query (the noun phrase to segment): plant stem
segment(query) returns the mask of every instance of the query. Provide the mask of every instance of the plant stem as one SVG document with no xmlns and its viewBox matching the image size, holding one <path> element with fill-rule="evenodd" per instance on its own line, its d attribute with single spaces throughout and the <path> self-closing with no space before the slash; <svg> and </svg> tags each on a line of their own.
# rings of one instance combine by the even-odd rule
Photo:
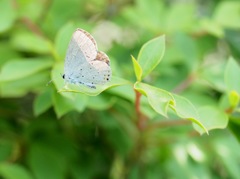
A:
<svg viewBox="0 0 240 179">
<path fill-rule="evenodd" d="M 32 32 L 39 36 L 44 37 L 44 35 L 40 29 L 36 24 L 33 24 L 35 23 L 28 18 L 27 17 L 23 17 L 21 20 L 24 25 Z"/>
<path fill-rule="evenodd" d="M 144 116 L 141 112 L 140 106 L 140 102 L 141 96 L 142 94 L 136 90 L 135 91 L 135 108 L 137 119 L 137 126 L 139 130 L 141 130 L 145 129 L 146 125 L 146 120 L 147 120 L 146 116 Z"/>
<path fill-rule="evenodd" d="M 230 108 L 225 109 L 225 113 L 229 114 L 228 115 L 232 113 L 233 113 L 234 109 L 232 107 L 228 107 Z"/>
<path fill-rule="evenodd" d="M 173 90 L 174 93 L 180 93 L 181 92 L 190 86 L 190 85 L 194 80 L 196 77 L 194 74 L 191 74 L 183 81 L 174 89 Z"/>
<path fill-rule="evenodd" d="M 136 113 L 138 118 L 140 118 L 141 114 L 140 107 L 140 103 L 141 93 L 136 90 L 135 91 L 135 98 L 136 96 L 135 101 L 135 107 Z"/>
</svg>

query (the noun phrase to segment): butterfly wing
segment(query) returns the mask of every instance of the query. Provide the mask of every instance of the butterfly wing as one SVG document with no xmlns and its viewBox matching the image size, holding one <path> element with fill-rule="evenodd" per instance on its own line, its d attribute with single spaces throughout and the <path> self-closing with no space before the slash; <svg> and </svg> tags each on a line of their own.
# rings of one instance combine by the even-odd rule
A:
<svg viewBox="0 0 240 179">
<path fill-rule="evenodd" d="M 109 81 L 110 81 L 112 73 L 111 70 L 108 57 L 105 53 L 101 52 L 98 52 L 97 58 L 94 60 L 90 62 L 82 64 L 78 67 L 78 73 L 73 74 L 72 77 L 74 79 L 72 82 L 72 83 L 79 84 L 83 84 L 92 88 L 95 88 L 95 85 L 104 84 Z"/>
<path fill-rule="evenodd" d="M 70 42 L 68 48 L 65 60 L 64 69 L 64 74 L 69 77 L 70 73 L 74 73 L 77 69 L 76 67 L 78 67 L 82 64 L 95 59 L 97 55 L 97 46 L 95 41 L 93 37 L 87 32 L 81 29 L 77 29 L 73 34 Z"/>
<path fill-rule="evenodd" d="M 71 41 L 70 41 L 65 60 L 64 71 L 64 77 L 66 82 L 76 84 L 83 84 L 90 87 L 95 88 L 95 85 L 100 84 L 104 84 L 110 80 L 111 76 L 111 71 L 109 58 L 106 54 L 102 52 L 98 52 L 96 43 L 93 37 L 87 32 L 81 29 L 77 29 L 73 34 Z"/>
<path fill-rule="evenodd" d="M 78 28 L 73 35 L 74 38 L 76 38 L 77 42 L 79 48 L 82 49 L 83 54 L 85 57 L 87 61 L 91 61 L 95 59 L 98 51 L 96 42 L 92 36 L 91 35 L 91 34 L 82 29 L 80 29 Z"/>
<path fill-rule="evenodd" d="M 105 53 L 101 52 L 98 52 L 96 59 L 88 63 L 84 68 L 86 68 L 88 69 L 88 73 L 86 73 L 83 79 L 82 79 L 84 83 L 88 85 L 88 86 L 91 85 L 105 84 L 106 82 L 110 81 L 112 73 L 111 71 L 109 58 L 108 57 Z M 81 72 L 81 69 L 80 70 Z"/>
<path fill-rule="evenodd" d="M 111 77 L 111 69 L 106 63 L 99 61 L 92 61 L 91 63 L 87 63 L 83 64 L 79 67 L 79 72 L 78 74 L 74 76 L 75 81 L 73 81 L 73 83 L 78 84 L 83 84 L 92 88 L 95 88 L 95 85 L 104 84 L 109 81 L 110 81 Z"/>
</svg>

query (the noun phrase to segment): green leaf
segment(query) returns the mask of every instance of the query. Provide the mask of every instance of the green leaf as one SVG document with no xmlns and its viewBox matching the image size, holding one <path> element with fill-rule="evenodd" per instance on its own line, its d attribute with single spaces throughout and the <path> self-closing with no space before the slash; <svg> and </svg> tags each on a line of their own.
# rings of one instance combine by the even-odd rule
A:
<svg viewBox="0 0 240 179">
<path fill-rule="evenodd" d="M 228 124 L 228 129 L 229 127 L 231 131 L 234 135 L 238 141 L 239 143 L 240 141 L 240 129 L 239 131 L 240 126 L 240 122 L 238 123 L 237 123 L 234 121 L 232 121 L 231 118 Z"/>
<path fill-rule="evenodd" d="M 42 93 L 35 98 L 33 107 L 34 115 L 37 116 L 43 113 L 52 106 L 51 93 L 52 95 L 52 88 L 48 87 L 49 88 L 45 88 L 47 89 L 42 92 L 44 93 Z"/>
<path fill-rule="evenodd" d="M 163 25 L 163 21 L 165 20 L 165 6 L 164 2 L 157 0 L 146 1 L 144 0 L 138 0 L 134 3 L 137 5 L 133 6 L 134 7 L 129 6 L 123 9 L 123 15 L 130 23 L 138 26 L 143 27 L 149 31 L 155 32 L 159 32 L 159 28 L 160 30 Z M 138 29 L 142 29 L 144 28 L 140 28 Z M 140 21 L 138 20 L 141 19 Z"/>
<path fill-rule="evenodd" d="M 45 9 L 47 4 L 44 3 L 40 1 L 18 0 L 17 5 L 17 10 L 19 18 L 23 18 L 25 20 L 27 16 L 27 19 L 32 22 L 36 22 L 40 19 L 42 18 L 42 14 L 46 14 L 46 16 L 49 12 L 50 11 L 46 12 Z M 42 23 L 41 25 L 41 30 L 42 28 Z"/>
<path fill-rule="evenodd" d="M 32 75 L 50 67 L 51 67 L 52 63 L 52 60 L 48 58 L 28 58 L 30 59 L 26 59 L 12 60 L 4 64 L 1 71 L 0 76 L 0 82 L 4 82 L 9 81 L 16 80 Z"/>
<path fill-rule="evenodd" d="M 34 92 L 39 90 L 40 89 L 46 88 L 46 85 L 49 80 L 49 73 L 45 71 L 29 76 L 13 81 L 1 82 L 0 88 L 0 92 L 1 96 L 6 97 L 21 97 L 25 95 L 29 92 L 31 91 Z"/>
<path fill-rule="evenodd" d="M 236 91 L 239 95 L 240 93 L 240 68 L 237 62 L 231 57 L 230 57 L 227 64 L 225 71 L 225 83 L 228 91 Z"/>
<path fill-rule="evenodd" d="M 142 69 L 137 60 L 132 56 L 131 55 L 133 64 L 136 77 L 138 81 L 141 81 L 142 73 Z"/>
<path fill-rule="evenodd" d="M 200 56 L 199 58 L 199 52 L 197 46 L 196 41 L 188 35 L 180 32 L 178 32 L 172 37 L 174 37 L 173 40 L 176 45 L 177 49 L 179 50 L 182 55 L 181 55 L 185 62 L 184 65 L 185 65 L 189 68 L 188 69 L 192 71 L 198 68 L 199 64 L 198 58 L 199 60 Z"/>
<path fill-rule="evenodd" d="M 32 179 L 32 177 L 29 171 L 26 170 L 26 169 L 19 165 L 15 164 L 1 163 L 0 166 L 0 174 L 1 178 L 3 177 L 5 179 Z"/>
<path fill-rule="evenodd" d="M 3 162 L 11 159 L 13 151 L 17 149 L 15 148 L 17 144 L 16 143 L 15 138 L 14 140 L 12 139 L 3 139 L 3 137 L 0 141 L 0 162 Z M 1 129 L 2 133 L 6 132 L 4 131 L 5 130 L 7 131 L 10 129 L 8 128 L 1 123 L 2 128 L 1 126 L 0 131 Z M 4 127 L 5 129 L 3 130 Z"/>
<path fill-rule="evenodd" d="M 201 31 L 205 31 L 213 35 L 214 35 L 219 38 L 223 38 L 224 36 L 224 29 L 217 23 L 212 20 L 205 18 L 207 19 L 203 19 L 200 21 L 200 25 Z"/>
<path fill-rule="evenodd" d="M 39 179 L 54 179 L 54 178 L 58 179 L 62 179 L 66 178 L 66 159 L 59 150 L 55 149 L 54 151 L 51 147 L 46 147 L 42 144 L 43 145 L 37 144 L 33 144 L 35 145 L 32 145 L 28 152 L 28 162 L 32 172 L 33 172 L 34 176 L 34 178 Z"/>
<path fill-rule="evenodd" d="M 217 7 L 216 6 L 216 10 L 214 13 L 214 17 L 213 17 L 216 22 L 221 25 L 225 27 L 232 28 L 240 28 L 239 20 L 240 18 L 240 12 L 239 14 L 240 9 L 240 5 L 239 1 L 224 1 L 220 3 L 219 3 Z"/>
<path fill-rule="evenodd" d="M 240 48 L 239 44 L 240 38 L 240 33 L 239 29 L 225 29 L 224 39 L 226 39 L 226 41 L 229 45 L 231 48 L 231 55 L 234 56 L 238 57 L 240 53 Z"/>
<path fill-rule="evenodd" d="M 239 143 L 232 135 L 228 135 L 228 133 L 225 133 L 225 135 L 221 135 L 221 136 L 214 140 L 211 140 L 213 148 L 215 152 L 215 157 L 216 157 L 221 161 L 221 165 L 225 167 L 222 167 L 228 169 L 224 172 L 228 173 L 228 177 L 231 178 L 235 179 L 239 178 L 240 174 L 239 167 L 240 155 L 239 150 L 240 152 L 240 147 Z"/>
<path fill-rule="evenodd" d="M 166 16 L 166 31 L 172 33 L 170 32 L 183 31 L 187 31 L 191 30 L 192 26 L 196 23 L 196 15 L 195 17 L 196 9 L 196 5 L 193 3 L 173 3 L 172 7 L 168 9 L 168 13 Z"/>
<path fill-rule="evenodd" d="M 120 97 L 124 99 L 128 99 L 126 100 L 133 102 L 135 101 L 135 94 L 132 86 L 128 85 L 122 85 L 124 86 L 119 86 L 115 88 L 108 89 L 107 92 L 112 94 L 112 95 Z M 127 90 L 127 94 L 126 92 Z"/>
<path fill-rule="evenodd" d="M 10 44 L 3 41 L 1 41 L 0 44 L 0 55 L 1 53 L 0 62 L 0 67 L 2 67 L 6 62 L 11 60 L 14 59 L 21 58 L 18 56 L 20 56 L 19 52 L 18 52 L 14 49 L 12 48 Z"/>
<path fill-rule="evenodd" d="M 185 98 L 181 96 L 174 94 L 173 95 L 173 96 L 175 100 L 176 104 L 175 106 L 171 106 L 172 108 L 176 113 L 179 117 L 187 119 L 193 122 L 199 126 L 202 130 L 208 134 L 208 131 L 202 122 L 201 122 L 197 111 L 191 102 Z"/>
<path fill-rule="evenodd" d="M 148 100 L 149 103 L 154 110 L 160 114 L 164 116 L 167 116 L 167 111 L 169 106 L 171 106 L 175 105 L 175 101 L 173 97 L 170 93 L 166 91 L 149 85 L 144 83 L 138 82 L 136 84 L 135 82 L 134 89 L 135 89 L 146 96 L 147 96 Z"/>
<path fill-rule="evenodd" d="M 207 82 L 214 88 L 219 91 L 224 91 L 226 90 L 226 86 L 224 82 L 224 72 L 226 68 L 226 61 L 224 60 L 219 60 L 216 64 L 214 61 L 213 65 L 205 64 L 202 68 L 201 72 L 198 74 L 200 78 L 201 78 Z"/>
<path fill-rule="evenodd" d="M 54 93 L 53 97 L 52 101 L 53 99 L 53 104 L 55 112 L 56 113 L 58 118 L 59 118 L 65 114 L 73 110 L 74 108 L 72 104 L 72 101 L 71 100 L 67 98 L 62 96 L 62 95 L 55 93 Z"/>
<path fill-rule="evenodd" d="M 148 75 L 160 62 L 164 54 L 165 48 L 165 36 L 163 35 L 149 41 L 143 45 L 138 55 L 138 56 L 137 60 L 142 69 L 142 79 Z"/>
<path fill-rule="evenodd" d="M 71 96 L 71 98 L 65 97 L 58 93 L 54 92 L 53 95 L 53 101 L 54 109 L 56 113 L 58 118 L 62 117 L 65 114 L 71 111 L 75 110 L 79 112 L 82 112 L 85 108 L 87 104 L 87 100 L 88 100 L 87 96 L 82 94 L 77 93 L 75 94 L 70 94 Z"/>
<path fill-rule="evenodd" d="M 109 88 L 122 85 L 130 84 L 130 82 L 124 79 L 118 77 L 112 76 L 111 81 L 103 85 L 97 85 L 95 90 L 84 85 L 80 85 L 68 84 L 68 89 L 64 88 L 64 80 L 60 75 L 63 70 L 63 64 L 61 63 L 55 65 L 52 71 L 52 79 L 59 93 L 82 93 L 91 96 L 95 96 L 99 94 Z"/>
<path fill-rule="evenodd" d="M 16 10 L 14 9 L 12 1 L 8 0 L 1 0 L 0 3 L 0 13 L 1 11 L 0 20 L 0 33 L 6 31 L 12 27 L 16 18 Z"/>
<path fill-rule="evenodd" d="M 105 110 L 112 106 L 116 101 L 116 98 L 102 95 L 97 95 L 99 96 L 93 96 L 89 97 L 89 98 L 87 106 L 92 109 L 97 110 Z"/>
<path fill-rule="evenodd" d="M 64 61 L 65 56 L 67 51 L 68 45 L 71 39 L 71 37 L 73 33 L 76 29 L 76 27 L 72 24 L 74 23 L 69 23 L 67 24 L 60 29 L 57 34 L 55 40 L 55 46 L 56 52 L 62 61 L 63 59 Z"/>
<path fill-rule="evenodd" d="M 198 109 L 199 117 L 200 117 L 199 119 L 201 122 L 205 127 L 208 131 L 214 129 L 223 129 L 227 127 L 228 121 L 228 117 L 224 112 L 217 108 L 212 106 L 206 106 Z M 196 125 L 194 125 L 194 128 L 201 134 L 203 134 L 205 131 L 203 129 Z"/>
<path fill-rule="evenodd" d="M 96 96 L 103 92 L 104 91 L 110 88 L 123 85 L 129 84 L 130 82 L 124 79 L 118 77 L 112 76 L 111 81 L 103 85 L 96 85 L 96 89 L 90 88 L 86 86 L 82 85 L 78 85 L 68 84 L 68 88 L 70 89 L 63 88 L 63 85 L 62 88 L 57 91 L 60 93 L 64 93 L 68 92 L 73 93 L 82 93 L 91 96 Z"/>
<path fill-rule="evenodd" d="M 123 173 L 125 166 L 124 168 L 125 163 L 124 165 L 124 160 L 122 156 L 118 155 L 117 154 L 113 160 L 113 163 L 111 168 L 110 177 L 110 178 L 121 179 L 119 178 L 124 178 L 124 171 Z"/>
<path fill-rule="evenodd" d="M 63 0 L 59 1 L 54 1 L 54 3 L 50 5 L 51 9 L 50 7 L 46 13 L 46 4 L 43 10 L 42 14 L 47 14 L 42 22 L 41 27 L 42 28 L 47 32 L 51 32 L 52 37 L 55 36 L 56 32 L 60 29 L 67 23 L 71 21 L 78 23 L 78 27 L 84 27 L 88 25 L 93 23 L 87 23 L 85 18 L 78 18 L 83 16 L 89 11 L 86 11 L 86 3 L 83 1 L 69 0 L 71 1 L 66 0 Z M 63 9 L 66 8 L 71 9 L 71 11 L 67 11 L 63 12 L 62 9 Z M 36 4 L 35 0 L 34 3 Z"/>
<path fill-rule="evenodd" d="M 40 54 L 50 54 L 51 50 L 52 52 L 53 47 L 50 41 L 39 35 L 34 34 L 27 32 L 17 32 L 19 33 L 14 33 L 11 40 L 12 45 L 17 49 L 21 51 L 28 52 L 34 52 Z"/>
</svg>

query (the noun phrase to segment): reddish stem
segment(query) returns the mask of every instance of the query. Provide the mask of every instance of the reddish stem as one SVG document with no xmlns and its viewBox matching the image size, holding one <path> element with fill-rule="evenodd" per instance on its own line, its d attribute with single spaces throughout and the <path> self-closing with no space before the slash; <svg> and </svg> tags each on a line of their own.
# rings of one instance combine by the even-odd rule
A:
<svg viewBox="0 0 240 179">
<path fill-rule="evenodd" d="M 135 91 L 135 98 L 136 96 L 135 101 L 135 108 L 138 119 L 141 115 L 140 106 L 140 103 L 141 93 L 136 90 Z"/>
<path fill-rule="evenodd" d="M 136 90 L 135 91 L 135 108 L 137 119 L 137 128 L 138 126 L 139 130 L 142 130 L 146 128 L 146 123 L 147 117 L 142 114 L 141 111 L 140 106 L 140 102 L 141 96 L 142 94 Z"/>
<path fill-rule="evenodd" d="M 33 23 L 29 18 L 25 17 L 24 16 L 21 20 L 24 25 L 31 31 L 39 36 L 44 37 L 44 35 L 36 24 Z"/>
<path fill-rule="evenodd" d="M 232 107 L 228 107 L 230 108 L 225 109 L 225 113 L 229 114 L 233 113 L 234 109 Z"/>
</svg>

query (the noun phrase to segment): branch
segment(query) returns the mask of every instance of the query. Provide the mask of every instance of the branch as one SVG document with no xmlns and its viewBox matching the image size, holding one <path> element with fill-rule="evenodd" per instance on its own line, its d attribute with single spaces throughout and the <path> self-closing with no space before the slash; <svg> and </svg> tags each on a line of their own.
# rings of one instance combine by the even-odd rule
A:
<svg viewBox="0 0 240 179">
<path fill-rule="evenodd" d="M 37 35 L 43 37 L 44 37 L 44 35 L 37 25 L 32 22 L 34 21 L 32 21 L 28 18 L 27 17 L 23 17 L 21 20 L 24 25 L 31 31 Z"/>
<path fill-rule="evenodd" d="M 225 113 L 229 114 L 228 115 L 233 113 L 234 109 L 233 107 L 228 107 L 230 108 L 225 109 Z"/>
<path fill-rule="evenodd" d="M 44 33 L 41 30 L 38 25 L 35 24 L 30 18 L 26 17 L 22 17 L 20 20 L 29 30 L 39 36 L 44 37 L 45 37 Z M 44 9 L 43 7 L 44 11 L 43 9 L 42 14 L 40 17 L 41 22 L 45 16 L 46 16 L 47 12 L 50 8 L 52 4 L 52 0 L 47 0 L 43 1 Z M 17 1 L 15 0 L 13 2 L 14 9 L 15 8 L 17 10 L 19 9 L 19 5 Z"/>
<path fill-rule="evenodd" d="M 147 118 L 146 116 L 142 114 L 140 107 L 140 102 L 141 96 L 142 94 L 136 90 L 134 90 L 135 92 L 135 108 L 137 119 L 137 126 L 139 130 L 142 130 L 146 128 L 146 124 Z"/>
<path fill-rule="evenodd" d="M 192 74 L 191 74 L 187 77 L 188 78 L 183 81 L 174 89 L 173 90 L 174 93 L 180 93 L 181 92 L 190 86 L 191 83 L 196 79 L 196 75 Z"/>
</svg>

